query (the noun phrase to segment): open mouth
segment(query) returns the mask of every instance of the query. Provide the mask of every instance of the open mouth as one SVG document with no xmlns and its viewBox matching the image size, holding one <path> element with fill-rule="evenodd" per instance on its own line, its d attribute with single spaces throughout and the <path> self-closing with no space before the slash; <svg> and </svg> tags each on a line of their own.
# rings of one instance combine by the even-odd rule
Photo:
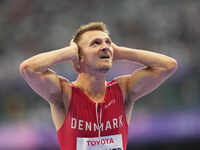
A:
<svg viewBox="0 0 200 150">
<path fill-rule="evenodd" d="M 103 59 L 109 59 L 111 57 L 108 55 L 103 55 L 105 56 L 101 56 L 98 58 Z"/>
</svg>

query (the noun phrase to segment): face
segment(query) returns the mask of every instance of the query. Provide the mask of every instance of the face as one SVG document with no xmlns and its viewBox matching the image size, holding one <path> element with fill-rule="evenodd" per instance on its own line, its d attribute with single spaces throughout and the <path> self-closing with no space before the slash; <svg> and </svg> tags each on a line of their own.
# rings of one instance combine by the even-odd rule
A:
<svg viewBox="0 0 200 150">
<path fill-rule="evenodd" d="M 88 31 L 83 34 L 79 42 L 79 46 L 81 47 L 81 55 L 82 57 L 80 63 L 82 69 L 83 67 L 83 70 L 88 72 L 93 71 L 97 72 L 106 73 L 112 67 L 113 49 L 111 46 L 111 40 L 109 36 L 105 33 L 101 31 Z"/>
</svg>

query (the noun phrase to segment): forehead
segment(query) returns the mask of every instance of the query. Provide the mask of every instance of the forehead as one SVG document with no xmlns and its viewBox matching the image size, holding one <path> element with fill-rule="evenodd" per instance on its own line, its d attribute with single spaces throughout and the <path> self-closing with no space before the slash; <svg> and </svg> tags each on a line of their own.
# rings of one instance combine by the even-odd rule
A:
<svg viewBox="0 0 200 150">
<path fill-rule="evenodd" d="M 102 31 L 98 31 L 94 30 L 96 31 L 88 31 L 84 33 L 81 35 L 80 44 L 88 43 L 89 42 L 93 40 L 93 39 L 100 38 L 105 39 L 106 38 L 110 38 L 107 33 L 106 33 Z"/>
</svg>

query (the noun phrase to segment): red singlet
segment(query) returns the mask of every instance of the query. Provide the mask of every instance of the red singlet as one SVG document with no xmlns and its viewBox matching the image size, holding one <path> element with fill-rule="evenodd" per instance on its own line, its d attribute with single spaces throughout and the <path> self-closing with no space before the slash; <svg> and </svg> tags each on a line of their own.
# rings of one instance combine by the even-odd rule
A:
<svg viewBox="0 0 200 150">
<path fill-rule="evenodd" d="M 64 122 L 61 128 L 57 131 L 59 143 L 61 150 L 117 150 L 126 150 L 128 133 L 128 126 L 124 109 L 123 99 L 120 87 L 115 81 L 112 81 L 107 84 L 106 92 L 103 103 L 95 103 L 85 94 L 78 88 L 72 85 L 72 95 L 70 105 Z"/>
</svg>

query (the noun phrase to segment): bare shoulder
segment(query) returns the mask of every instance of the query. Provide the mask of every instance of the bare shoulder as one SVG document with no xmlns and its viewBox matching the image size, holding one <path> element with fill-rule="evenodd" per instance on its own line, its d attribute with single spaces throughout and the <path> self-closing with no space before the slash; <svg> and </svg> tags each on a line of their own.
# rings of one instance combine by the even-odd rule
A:
<svg viewBox="0 0 200 150">
<path fill-rule="evenodd" d="M 62 98 L 63 102 L 65 105 L 65 107 L 68 107 L 69 104 L 71 99 L 72 91 L 72 85 L 70 81 L 62 76 L 59 76 L 60 81 L 62 89 Z"/>
<path fill-rule="evenodd" d="M 56 93 L 52 92 L 51 94 L 51 98 L 50 96 L 51 101 L 53 101 L 56 103 L 49 103 L 51 108 L 51 110 L 57 111 L 55 112 L 59 112 L 61 111 L 65 115 L 68 110 L 68 109 L 70 102 L 72 93 L 72 89 L 71 82 L 66 78 L 62 76 L 58 75 L 56 76 L 58 77 L 61 91 L 59 92 L 54 92 Z"/>
<path fill-rule="evenodd" d="M 119 85 L 123 95 L 123 99 L 125 102 L 125 98 L 126 100 L 128 95 L 127 94 L 128 83 L 127 85 L 128 81 L 129 77 L 130 79 L 130 75 L 122 75 L 124 76 L 119 76 L 114 79 Z"/>
<path fill-rule="evenodd" d="M 61 128 L 64 122 L 65 117 L 67 112 L 68 112 L 68 108 L 70 103 L 71 95 L 72 90 L 70 81 L 67 79 L 61 76 L 58 76 L 58 77 L 60 81 L 62 94 L 61 95 L 62 102 L 60 103 L 54 104 L 56 103 L 50 103 L 50 107 L 51 111 L 52 119 L 57 131 Z"/>
<path fill-rule="evenodd" d="M 132 112 L 134 103 L 135 102 L 131 100 L 128 90 L 128 85 L 131 75 L 123 75 L 125 76 L 120 76 L 116 78 L 115 79 L 115 80 L 119 85 L 121 89 L 123 95 L 124 105 L 124 109 L 126 116 L 127 123 L 129 124 L 130 122 Z"/>
</svg>

